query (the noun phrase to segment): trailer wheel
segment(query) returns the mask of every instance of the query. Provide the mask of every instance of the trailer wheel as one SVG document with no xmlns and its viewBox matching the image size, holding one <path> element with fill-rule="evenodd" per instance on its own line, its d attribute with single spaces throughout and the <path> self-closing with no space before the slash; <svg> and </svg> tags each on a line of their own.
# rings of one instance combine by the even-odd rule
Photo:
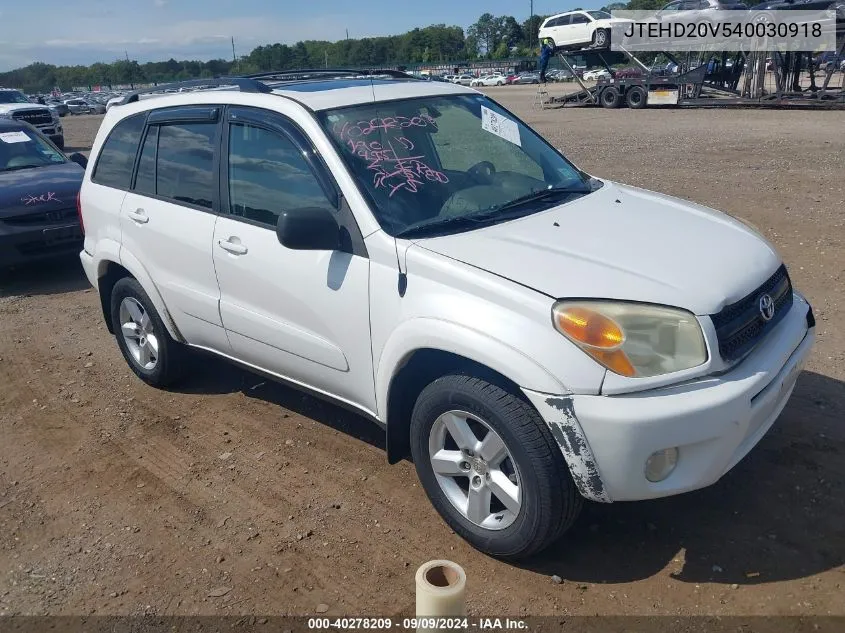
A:
<svg viewBox="0 0 845 633">
<path fill-rule="evenodd" d="M 647 99 L 646 91 L 641 86 L 631 86 L 626 93 L 626 103 L 629 108 L 634 109 L 641 109 L 645 107 Z"/>
<path fill-rule="evenodd" d="M 622 99 L 618 90 L 615 87 L 611 86 L 602 90 L 599 99 L 602 107 L 609 108 L 618 108 L 621 104 Z"/>
</svg>

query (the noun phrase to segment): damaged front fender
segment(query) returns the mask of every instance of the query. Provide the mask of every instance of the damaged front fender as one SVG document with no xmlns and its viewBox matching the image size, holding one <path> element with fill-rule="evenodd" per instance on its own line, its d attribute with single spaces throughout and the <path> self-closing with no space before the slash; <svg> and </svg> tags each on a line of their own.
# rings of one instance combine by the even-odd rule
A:
<svg viewBox="0 0 845 633">
<path fill-rule="evenodd" d="M 558 396 L 530 391 L 523 389 L 524 392 L 546 422 L 566 461 L 573 479 L 582 496 L 593 501 L 605 503 L 611 502 L 603 483 L 595 460 L 574 410 L 572 398 L 568 396 Z"/>
</svg>

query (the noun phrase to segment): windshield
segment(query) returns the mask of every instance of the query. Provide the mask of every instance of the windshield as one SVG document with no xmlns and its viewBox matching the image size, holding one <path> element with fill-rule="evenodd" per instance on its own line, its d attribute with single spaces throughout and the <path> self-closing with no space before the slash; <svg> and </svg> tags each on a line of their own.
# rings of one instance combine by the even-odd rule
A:
<svg viewBox="0 0 845 633">
<path fill-rule="evenodd" d="M 33 132 L 26 130 L 17 130 L 13 131 L 0 131 L 0 172 L 4 172 L 39 167 L 67 162 L 64 156 L 46 141 Z"/>
<path fill-rule="evenodd" d="M 611 14 L 604 11 L 595 10 L 586 12 L 595 20 L 610 19 L 612 18 Z"/>
<path fill-rule="evenodd" d="M 376 219 L 385 231 L 392 235 L 405 237 L 442 234 L 475 228 L 485 222 L 499 222 L 547 209 L 572 197 L 591 192 L 587 177 L 527 126 L 483 95 L 456 95 L 392 101 L 330 110 L 320 114 L 322 124 L 362 188 L 370 198 Z"/>
<path fill-rule="evenodd" d="M 31 103 L 26 97 L 25 95 L 15 90 L 2 90 L 0 93 L 0 104 L 27 103 Z"/>
</svg>

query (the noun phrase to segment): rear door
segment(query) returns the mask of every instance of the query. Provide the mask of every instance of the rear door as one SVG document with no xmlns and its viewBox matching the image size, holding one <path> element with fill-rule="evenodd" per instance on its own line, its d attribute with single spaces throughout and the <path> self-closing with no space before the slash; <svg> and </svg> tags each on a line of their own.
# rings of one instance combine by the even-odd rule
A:
<svg viewBox="0 0 845 633">
<path fill-rule="evenodd" d="M 122 257 L 134 257 L 144 266 L 156 285 L 178 329 L 189 343 L 225 352 L 229 349 L 219 312 L 219 291 L 212 258 L 212 242 L 219 204 L 217 176 L 222 106 L 188 106 L 154 110 L 149 115 L 132 187 L 123 202 L 121 217 L 123 240 Z"/>
</svg>

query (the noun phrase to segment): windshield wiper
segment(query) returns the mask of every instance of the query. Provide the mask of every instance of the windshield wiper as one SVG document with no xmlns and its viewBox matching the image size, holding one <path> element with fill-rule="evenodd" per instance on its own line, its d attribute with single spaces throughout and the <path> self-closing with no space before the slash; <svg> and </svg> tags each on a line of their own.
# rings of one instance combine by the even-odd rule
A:
<svg viewBox="0 0 845 633">
<path fill-rule="evenodd" d="M 575 194 L 587 194 L 591 192 L 591 189 L 587 187 L 551 187 L 546 189 L 538 190 L 517 198 L 494 209 L 491 213 L 520 207 L 533 202 L 540 201 L 553 196 Z"/>
<path fill-rule="evenodd" d="M 19 170 L 35 168 L 43 166 L 44 165 L 24 165 L 20 166 L 17 166 L 6 168 L 0 171 L 5 172 L 15 171 Z"/>
<path fill-rule="evenodd" d="M 525 206 L 533 202 L 541 201 L 550 197 L 575 194 L 589 194 L 591 190 L 585 187 L 551 187 L 524 195 L 502 205 L 473 214 L 437 219 L 424 224 L 409 226 L 397 233 L 396 237 L 405 238 L 417 236 L 418 237 L 431 232 L 439 232 L 446 227 L 453 228 L 463 225 L 470 226 L 486 223 L 495 223 L 517 218 L 525 214 Z M 516 209 L 520 211 L 512 212 Z"/>
</svg>

